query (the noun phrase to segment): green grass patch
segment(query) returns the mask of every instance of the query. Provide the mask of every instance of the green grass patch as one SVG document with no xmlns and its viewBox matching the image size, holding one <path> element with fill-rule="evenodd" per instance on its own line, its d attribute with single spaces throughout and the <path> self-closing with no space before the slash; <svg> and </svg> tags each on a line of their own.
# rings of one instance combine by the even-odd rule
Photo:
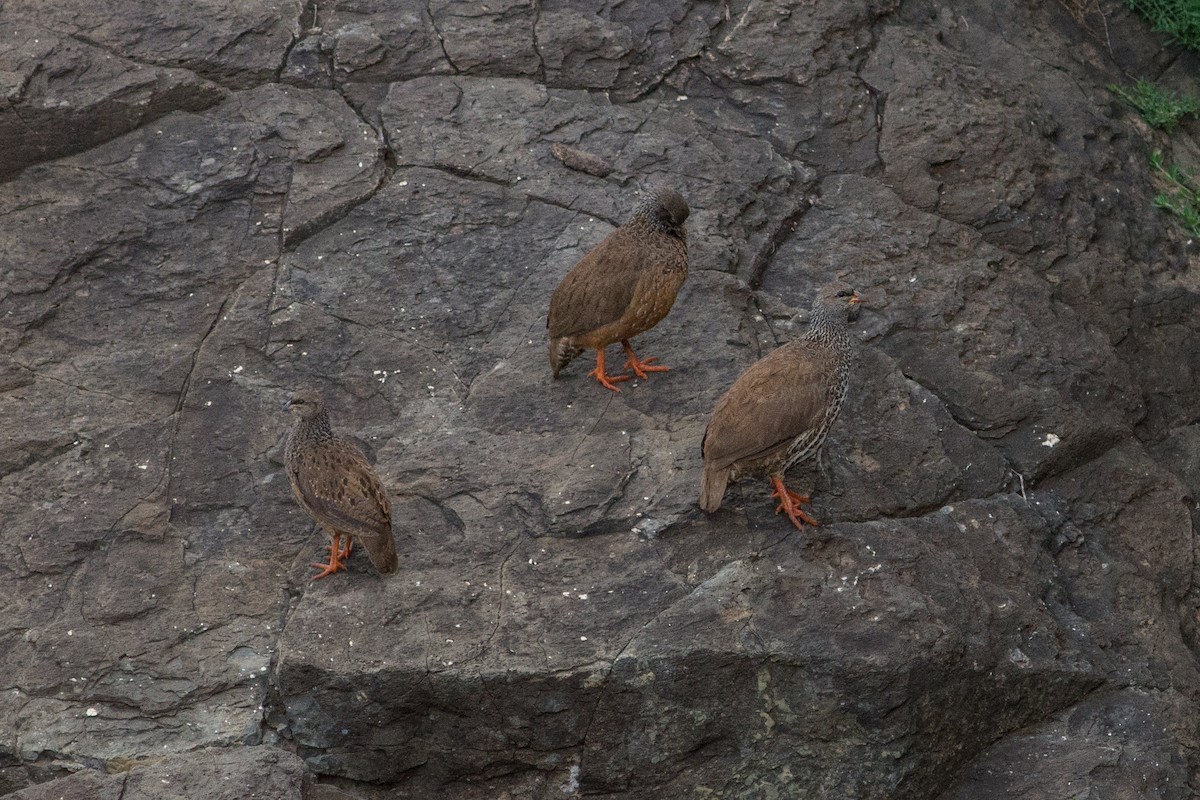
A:
<svg viewBox="0 0 1200 800">
<path fill-rule="evenodd" d="M 1108 89 L 1136 109 L 1147 123 L 1153 127 L 1171 132 L 1182 117 L 1200 112 L 1200 96 L 1192 95 L 1180 95 L 1162 88 L 1150 81 L 1139 80 L 1132 86 L 1109 85 Z"/>
<path fill-rule="evenodd" d="M 1153 171 L 1168 182 L 1168 190 L 1154 197 L 1156 206 L 1170 211 L 1180 218 L 1193 236 L 1200 238 L 1200 186 L 1197 182 L 1195 173 L 1176 164 L 1166 166 L 1162 152 L 1155 149 L 1150 156 L 1150 164 Z"/>
<path fill-rule="evenodd" d="M 1175 42 L 1190 49 L 1200 51 L 1200 0 L 1126 0 L 1126 4 L 1148 20 L 1154 30 L 1165 33 Z"/>
</svg>

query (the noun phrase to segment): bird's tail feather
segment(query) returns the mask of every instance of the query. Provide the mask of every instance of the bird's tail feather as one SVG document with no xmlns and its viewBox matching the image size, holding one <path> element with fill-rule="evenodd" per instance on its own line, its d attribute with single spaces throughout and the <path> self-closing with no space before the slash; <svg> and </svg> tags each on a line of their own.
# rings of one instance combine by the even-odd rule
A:
<svg viewBox="0 0 1200 800">
<path fill-rule="evenodd" d="M 556 338 L 549 341 L 549 360 L 552 371 L 553 377 L 557 378 L 559 373 L 569 362 L 582 353 L 583 349 L 571 345 L 567 337 Z"/>
<path fill-rule="evenodd" d="M 716 511 L 719 507 L 727 486 L 729 475 L 729 469 L 718 469 L 710 466 L 706 466 L 703 473 L 700 500 L 700 507 L 706 512 L 711 513 Z"/>
<path fill-rule="evenodd" d="M 396 571 L 398 567 L 398 559 L 393 535 L 390 531 L 385 535 L 366 537 L 359 537 L 362 542 L 370 560 L 380 574 L 387 575 Z"/>
</svg>

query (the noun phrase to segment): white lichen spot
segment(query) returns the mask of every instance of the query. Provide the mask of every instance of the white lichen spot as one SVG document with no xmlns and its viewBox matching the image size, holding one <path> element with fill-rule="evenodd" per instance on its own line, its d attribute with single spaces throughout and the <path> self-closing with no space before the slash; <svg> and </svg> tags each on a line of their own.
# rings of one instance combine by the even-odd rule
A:
<svg viewBox="0 0 1200 800">
<path fill-rule="evenodd" d="M 567 780 L 560 788 L 563 793 L 569 795 L 577 794 L 579 790 L 580 768 L 579 764 L 574 764 L 569 767 Z"/>
<path fill-rule="evenodd" d="M 1053 433 L 1047 433 L 1044 439 L 1041 443 L 1043 446 L 1052 448 L 1061 441 L 1060 437 Z"/>
<path fill-rule="evenodd" d="M 586 641 L 589 639 L 585 636 L 580 636 L 580 641 Z"/>
<path fill-rule="evenodd" d="M 99 710 L 94 707 L 90 707 L 85 710 L 85 715 L 89 717 L 95 717 L 99 715 Z"/>
</svg>

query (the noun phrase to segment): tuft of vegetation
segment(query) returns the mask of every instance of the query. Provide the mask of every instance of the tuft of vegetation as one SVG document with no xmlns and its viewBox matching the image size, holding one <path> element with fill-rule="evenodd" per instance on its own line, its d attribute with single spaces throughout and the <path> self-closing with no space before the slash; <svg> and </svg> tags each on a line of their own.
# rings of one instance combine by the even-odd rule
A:
<svg viewBox="0 0 1200 800">
<path fill-rule="evenodd" d="M 1165 33 L 1173 41 L 1191 50 L 1200 51 L 1200 0 L 1126 0 L 1126 4 L 1148 20 L 1154 30 Z"/>
<path fill-rule="evenodd" d="M 1179 217 L 1194 237 L 1200 238 L 1200 188 L 1194 172 L 1183 168 L 1176 164 L 1165 166 L 1162 151 L 1154 150 L 1150 156 L 1150 164 L 1153 172 L 1159 175 L 1168 182 L 1168 191 L 1156 196 L 1155 201 L 1156 206 L 1170 211 Z"/>
<path fill-rule="evenodd" d="M 1200 110 L 1200 96 L 1192 95 L 1180 96 L 1176 93 L 1162 88 L 1150 81 L 1139 80 L 1132 86 L 1109 85 L 1108 89 L 1137 110 L 1146 122 L 1153 127 L 1158 128 L 1170 133 L 1181 118 L 1188 115 L 1196 115 Z"/>
</svg>

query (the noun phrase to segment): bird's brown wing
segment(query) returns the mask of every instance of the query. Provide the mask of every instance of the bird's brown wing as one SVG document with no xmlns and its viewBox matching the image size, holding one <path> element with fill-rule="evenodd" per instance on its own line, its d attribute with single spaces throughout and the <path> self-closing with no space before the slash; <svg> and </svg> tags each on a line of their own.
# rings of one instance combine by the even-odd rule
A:
<svg viewBox="0 0 1200 800">
<path fill-rule="evenodd" d="M 383 536 L 391 537 L 390 503 L 380 480 L 358 448 L 345 441 L 331 440 L 301 454 L 294 467 L 293 480 L 305 503 L 319 522 L 334 530 L 360 537 L 364 541 Z"/>
<path fill-rule="evenodd" d="M 794 439 L 808 431 L 817 432 L 822 421 L 828 404 L 828 387 L 834 368 L 832 356 L 806 342 L 795 342 L 774 351 L 747 369 L 718 401 L 702 442 L 702 453 L 706 464 L 721 470 L 743 460 L 762 458 L 788 446 Z"/>
<path fill-rule="evenodd" d="M 557 338 L 582 334 L 620 320 L 632 300 L 637 283 L 645 263 L 643 248 L 624 228 L 618 228 L 597 246 L 587 253 L 563 279 L 552 295 L 547 323 L 550 338 Z"/>
</svg>

